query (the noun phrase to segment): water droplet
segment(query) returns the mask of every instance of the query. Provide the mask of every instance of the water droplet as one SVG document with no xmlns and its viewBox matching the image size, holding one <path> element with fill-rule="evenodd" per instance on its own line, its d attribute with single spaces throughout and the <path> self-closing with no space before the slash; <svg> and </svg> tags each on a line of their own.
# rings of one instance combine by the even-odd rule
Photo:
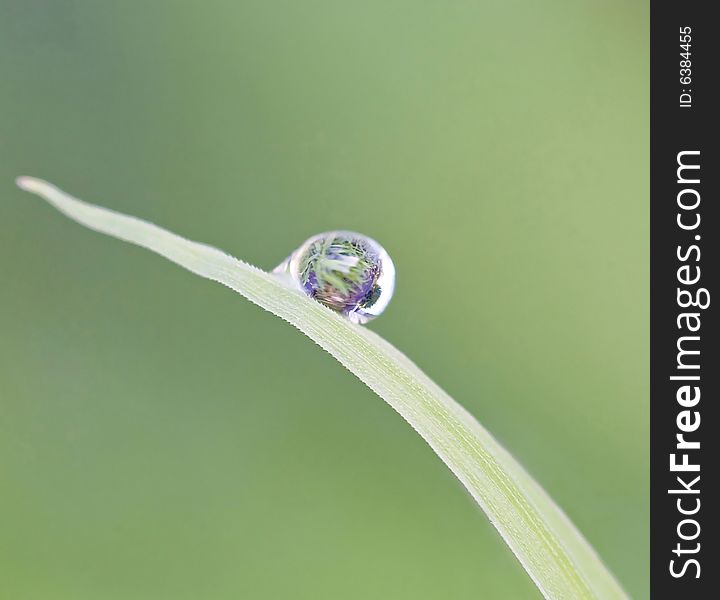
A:
<svg viewBox="0 0 720 600">
<path fill-rule="evenodd" d="M 379 243 L 369 237 L 350 231 L 333 231 L 311 236 L 272 272 L 287 275 L 301 291 L 335 311 L 345 315 L 353 322 L 363 324 L 381 314 L 387 306 L 393 294 L 395 281 L 395 267 L 389 255 Z"/>
</svg>

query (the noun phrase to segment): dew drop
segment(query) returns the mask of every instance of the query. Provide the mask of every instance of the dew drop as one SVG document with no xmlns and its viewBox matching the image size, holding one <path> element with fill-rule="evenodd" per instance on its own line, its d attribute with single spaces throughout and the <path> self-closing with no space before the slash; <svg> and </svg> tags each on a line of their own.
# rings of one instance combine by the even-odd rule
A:
<svg viewBox="0 0 720 600">
<path fill-rule="evenodd" d="M 273 273 L 288 276 L 301 291 L 333 310 L 344 315 L 353 322 L 363 324 L 380 315 L 388 305 L 393 294 L 395 281 L 395 267 L 389 255 L 378 242 L 361 234 L 348 231 L 330 231 L 310 237 L 284 261 L 274 269 Z"/>
</svg>

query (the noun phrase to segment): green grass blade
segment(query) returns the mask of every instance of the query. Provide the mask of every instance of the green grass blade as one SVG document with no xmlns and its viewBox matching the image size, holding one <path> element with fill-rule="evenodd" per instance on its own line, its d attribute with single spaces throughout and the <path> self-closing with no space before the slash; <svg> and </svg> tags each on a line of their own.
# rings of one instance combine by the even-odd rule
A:
<svg viewBox="0 0 720 600">
<path fill-rule="evenodd" d="M 426 441 L 463 484 L 483 510 L 546 598 L 567 600 L 628 598 L 625 593 L 588 543 L 560 509 L 512 456 L 466 411 L 440 388 L 402 353 L 370 330 L 354 324 L 289 286 L 281 279 L 234 258 L 208 245 L 190 241 L 145 221 L 75 199 L 50 184 L 34 178 L 22 177 L 17 182 L 20 188 L 39 195 L 68 217 L 91 229 L 152 250 L 196 274 L 226 285 L 256 304 L 292 324 L 333 356 L 397 411 Z"/>
</svg>

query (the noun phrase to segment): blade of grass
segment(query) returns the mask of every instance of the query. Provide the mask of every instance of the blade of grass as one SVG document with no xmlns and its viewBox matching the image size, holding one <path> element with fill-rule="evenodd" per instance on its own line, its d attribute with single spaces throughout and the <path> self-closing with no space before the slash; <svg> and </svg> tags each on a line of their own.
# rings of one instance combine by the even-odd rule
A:
<svg viewBox="0 0 720 600">
<path fill-rule="evenodd" d="M 401 352 L 370 330 L 354 324 L 292 288 L 280 278 L 234 258 L 213 247 L 188 240 L 145 221 L 75 199 L 47 182 L 29 177 L 17 179 L 18 187 L 40 196 L 68 217 L 91 229 L 152 250 L 194 273 L 226 285 L 256 304 L 292 324 L 333 356 L 390 405 L 418 432 L 470 492 L 546 598 L 561 600 L 628 598 L 625 593 L 591 547 L 562 511 L 512 456 L 466 411 L 440 388 Z"/>
</svg>

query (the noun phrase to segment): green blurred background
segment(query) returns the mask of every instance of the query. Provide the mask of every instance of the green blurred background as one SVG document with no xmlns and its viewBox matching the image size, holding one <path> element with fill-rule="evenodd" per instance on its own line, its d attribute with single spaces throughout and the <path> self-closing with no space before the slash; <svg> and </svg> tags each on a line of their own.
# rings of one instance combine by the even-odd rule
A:
<svg viewBox="0 0 720 600">
<path fill-rule="evenodd" d="M 584 532 L 634 598 L 647 598 L 648 540 L 648 72 L 647 3 L 622 0 L 437 2 L 238 1 L 0 0 L 0 597 L 4 600 L 321 599 L 525 599 L 540 595 L 477 507 L 423 441 L 384 403 L 300 333 L 232 293 L 143 251 L 82 229 L 13 187 L 16 174 L 41 175 L 85 199 L 143 217 L 269 269 L 310 234 L 333 228 L 355 229 L 381 240 L 396 261 L 399 282 L 391 308 L 370 326 L 404 351 L 485 424 L 532 472 Z"/>
</svg>

